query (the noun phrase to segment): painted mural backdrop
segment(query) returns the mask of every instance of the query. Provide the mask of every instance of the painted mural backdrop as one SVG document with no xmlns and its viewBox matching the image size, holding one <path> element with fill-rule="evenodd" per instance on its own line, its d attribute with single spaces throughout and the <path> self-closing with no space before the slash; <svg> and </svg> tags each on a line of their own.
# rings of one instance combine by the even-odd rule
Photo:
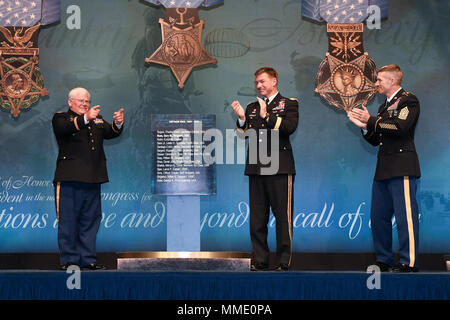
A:
<svg viewBox="0 0 450 320">
<path fill-rule="evenodd" d="M 161 31 L 157 20 L 164 15 L 163 9 L 135 0 L 126 1 L 88 0 L 74 1 L 62 0 L 61 5 L 61 21 L 41 28 L 39 37 L 40 67 L 50 94 L 15 119 L 6 111 L 0 112 L 0 252 L 57 252 L 57 230 L 52 180 L 57 156 L 57 146 L 50 122 L 54 113 L 67 109 L 67 93 L 73 87 L 82 86 L 91 91 L 93 105 L 101 104 L 103 118 L 112 119 L 113 111 L 120 107 L 125 109 L 125 129 L 120 139 L 105 142 L 110 180 L 102 189 L 104 215 L 97 243 L 99 252 L 166 250 L 166 197 L 151 195 L 151 114 L 216 114 L 217 128 L 223 131 L 234 128 L 235 118 L 229 104 L 237 98 L 243 105 L 255 100 L 254 71 L 261 66 L 272 66 L 280 72 L 279 88 L 283 96 L 299 98 L 300 118 L 298 129 L 292 138 L 296 163 L 293 250 L 299 252 L 372 252 L 369 212 L 371 199 L 371 183 L 375 168 L 377 150 L 364 142 L 357 128 L 350 124 L 345 114 L 324 103 L 314 91 L 316 72 L 328 45 L 325 25 L 301 18 L 301 2 L 297 0 L 228 0 L 212 10 L 200 8 L 199 15 L 205 22 L 203 45 L 219 63 L 195 68 L 181 90 L 169 68 L 143 62 L 161 44 Z M 404 72 L 404 88 L 415 93 L 420 100 L 422 112 L 416 131 L 416 142 L 423 173 L 418 190 L 420 213 L 420 247 L 422 252 L 450 252 L 450 113 L 449 70 L 448 23 L 449 9 L 446 1 L 402 1 L 390 2 L 388 19 L 381 21 L 381 30 L 364 28 L 364 46 L 378 66 L 393 63 L 399 64 Z M 248 178 L 243 175 L 244 165 L 237 162 L 233 164 L 216 164 L 217 194 L 201 198 L 201 249 L 211 251 L 251 251 L 249 232 Z M 383 98 L 378 95 L 367 107 L 374 114 Z M 274 225 L 270 224 L 270 246 L 274 248 Z M 76 11 L 80 14 L 79 27 L 73 19 Z"/>
</svg>

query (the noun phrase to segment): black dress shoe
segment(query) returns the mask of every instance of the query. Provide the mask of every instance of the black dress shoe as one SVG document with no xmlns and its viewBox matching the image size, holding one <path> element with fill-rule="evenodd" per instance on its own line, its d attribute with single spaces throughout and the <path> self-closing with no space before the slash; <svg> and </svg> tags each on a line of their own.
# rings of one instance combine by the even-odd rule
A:
<svg viewBox="0 0 450 320">
<path fill-rule="evenodd" d="M 76 266 L 77 266 L 77 264 L 72 262 L 69 262 L 65 263 L 66 264 L 60 266 L 61 270 L 62 270 L 66 271 L 69 267 L 73 265 Z"/>
<path fill-rule="evenodd" d="M 377 261 L 374 265 L 375 265 L 379 267 L 381 272 L 392 272 L 392 266 L 389 265 L 385 263 Z"/>
<path fill-rule="evenodd" d="M 275 265 L 274 271 L 289 271 L 289 267 L 290 268 L 288 264 L 280 264 L 276 266 Z"/>
<path fill-rule="evenodd" d="M 398 263 L 395 267 L 392 268 L 392 272 L 401 273 L 417 272 L 420 270 L 416 267 L 411 267 L 407 265 L 402 263 Z"/>
<path fill-rule="evenodd" d="M 92 263 L 86 266 L 83 266 L 82 269 L 87 270 L 104 270 L 107 268 L 103 265 L 95 263 Z"/>
<path fill-rule="evenodd" d="M 251 266 L 251 271 L 267 271 L 268 269 L 268 264 L 264 263 L 260 263 L 256 262 L 257 263 L 252 263 Z"/>
</svg>

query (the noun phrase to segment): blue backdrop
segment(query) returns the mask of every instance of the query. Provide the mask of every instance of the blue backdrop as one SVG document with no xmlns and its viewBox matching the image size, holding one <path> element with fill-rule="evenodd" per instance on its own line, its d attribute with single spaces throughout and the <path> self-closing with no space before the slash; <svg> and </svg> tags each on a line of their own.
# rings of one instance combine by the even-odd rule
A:
<svg viewBox="0 0 450 320">
<path fill-rule="evenodd" d="M 254 71 L 261 66 L 273 66 L 280 73 L 279 90 L 285 96 L 298 98 L 300 106 L 299 126 L 292 139 L 297 170 L 295 187 L 293 250 L 299 252 L 368 252 L 373 250 L 369 221 L 371 184 L 375 168 L 377 150 L 363 140 L 358 129 L 349 122 L 344 112 L 336 110 L 324 103 L 314 91 L 315 73 L 328 48 L 326 25 L 301 19 L 301 0 L 225 0 L 224 4 L 213 8 L 199 9 L 200 18 L 206 20 L 203 36 L 204 47 L 218 60 L 218 64 L 194 68 L 183 89 L 179 89 L 169 68 L 156 65 L 146 66 L 144 60 L 162 43 L 158 19 L 165 11 L 139 1 L 79 0 L 77 4 L 81 10 L 81 30 L 69 30 L 65 22 L 71 15 L 65 11 L 73 1 L 63 0 L 61 4 L 61 22 L 43 27 L 40 33 L 40 67 L 50 94 L 14 120 L 8 112 L 0 112 L 0 252 L 57 252 L 57 231 L 52 181 L 57 155 L 57 145 L 51 127 L 51 118 L 55 112 L 67 109 L 67 93 L 73 87 L 82 86 L 91 91 L 93 105 L 100 104 L 104 118 L 111 120 L 113 112 L 124 107 L 126 120 L 124 132 L 120 138 L 105 143 L 110 180 L 102 189 L 104 219 L 97 240 L 98 251 L 166 250 L 166 197 L 151 195 L 151 114 L 179 113 L 216 114 L 217 127 L 223 131 L 233 128 L 236 120 L 229 104 L 237 98 L 243 105 L 255 100 Z M 402 67 L 404 74 L 404 88 L 415 93 L 420 100 L 422 111 L 416 132 L 416 143 L 423 175 L 419 182 L 418 195 L 420 214 L 420 252 L 450 252 L 450 138 L 448 17 L 450 13 L 447 1 L 401 1 L 390 1 L 388 20 L 382 21 L 380 30 L 364 30 L 364 46 L 378 66 L 395 63 Z M 217 164 L 217 195 L 201 197 L 201 250 L 216 251 L 251 251 L 249 232 L 248 180 L 242 164 Z M 374 114 L 383 98 L 378 96 L 367 107 Z M 270 229 L 270 245 L 274 250 L 275 230 L 273 220 Z"/>
</svg>

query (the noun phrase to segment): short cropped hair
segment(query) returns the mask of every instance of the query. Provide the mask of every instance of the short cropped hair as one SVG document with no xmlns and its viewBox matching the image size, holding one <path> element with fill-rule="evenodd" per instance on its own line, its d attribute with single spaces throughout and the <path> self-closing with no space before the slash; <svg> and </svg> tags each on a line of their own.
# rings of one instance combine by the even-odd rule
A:
<svg viewBox="0 0 450 320">
<path fill-rule="evenodd" d="M 90 100 L 90 94 L 88 90 L 84 88 L 80 87 L 78 87 L 73 89 L 69 92 L 68 97 L 69 98 L 73 99 L 77 93 L 81 92 L 86 93 L 87 93 L 87 94 Z"/>
<path fill-rule="evenodd" d="M 270 77 L 275 78 L 277 81 L 278 83 L 278 74 L 276 70 L 270 67 L 262 67 L 257 70 L 254 75 L 256 77 L 263 73 L 267 73 Z"/>
<path fill-rule="evenodd" d="M 395 80 L 396 82 L 396 84 L 400 85 L 402 81 L 402 72 L 399 66 L 395 64 L 392 64 L 384 66 L 378 70 L 378 73 L 383 72 L 387 72 L 391 74 Z"/>
</svg>

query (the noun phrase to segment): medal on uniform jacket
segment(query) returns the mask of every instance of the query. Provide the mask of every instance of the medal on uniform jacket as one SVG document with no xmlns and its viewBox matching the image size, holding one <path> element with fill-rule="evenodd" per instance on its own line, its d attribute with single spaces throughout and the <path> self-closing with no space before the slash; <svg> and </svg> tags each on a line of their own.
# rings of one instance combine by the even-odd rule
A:
<svg viewBox="0 0 450 320">
<path fill-rule="evenodd" d="M 368 16 L 367 10 L 370 0 L 302 0 L 302 15 L 317 21 L 326 21 L 329 44 L 328 51 L 320 64 L 316 77 L 316 86 L 315 91 L 328 103 L 338 109 L 348 110 L 365 105 L 376 96 L 376 67 L 375 63 L 364 50 L 363 43 L 363 22 Z M 373 1 L 383 6 L 387 1 Z"/>
<path fill-rule="evenodd" d="M 10 112 L 14 118 L 20 114 L 20 109 L 29 109 L 31 105 L 38 101 L 41 96 L 46 96 L 50 93 L 44 87 L 44 83 L 43 76 L 38 65 L 39 60 L 38 35 L 40 26 L 59 21 L 60 17 L 60 0 L 0 0 L 0 103 L 1 107 Z"/>
<path fill-rule="evenodd" d="M 202 32 L 205 21 L 199 19 L 198 10 L 199 5 L 207 7 L 223 3 L 223 0 L 144 0 L 147 2 L 158 5 L 161 4 L 166 8 L 166 15 L 165 19 L 159 19 L 162 33 L 162 45 L 150 56 L 144 60 L 148 63 L 154 63 L 169 66 L 178 81 L 178 87 L 183 88 L 185 82 L 191 71 L 194 67 L 211 63 L 216 64 L 217 60 L 210 55 L 202 45 Z"/>
</svg>

